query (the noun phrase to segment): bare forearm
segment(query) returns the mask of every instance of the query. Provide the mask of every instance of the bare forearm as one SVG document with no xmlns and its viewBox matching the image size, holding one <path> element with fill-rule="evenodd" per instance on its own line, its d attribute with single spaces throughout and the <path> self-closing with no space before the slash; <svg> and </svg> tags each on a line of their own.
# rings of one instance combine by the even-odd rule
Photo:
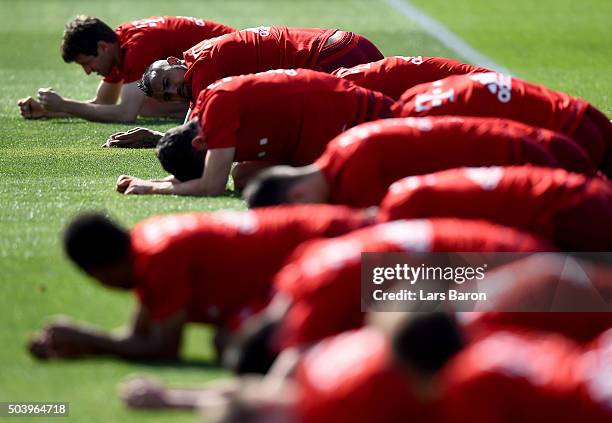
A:
<svg viewBox="0 0 612 423">
<path fill-rule="evenodd" d="M 95 329 L 85 328 L 81 328 L 80 343 L 83 347 L 84 355 L 112 355 L 128 359 L 172 359 L 177 357 L 178 353 L 178 348 L 174 346 L 163 347 L 150 339 L 142 336 L 136 336 L 132 334 L 119 335 L 104 333 Z"/>
<path fill-rule="evenodd" d="M 177 180 L 164 181 L 155 183 L 152 192 L 153 194 L 172 195 L 195 196 L 219 196 L 224 194 L 225 190 L 225 186 L 221 187 L 210 187 L 198 179 L 185 182 L 181 182 Z"/>
<path fill-rule="evenodd" d="M 154 100 L 146 99 L 141 107 L 139 114 L 142 116 L 151 117 L 169 117 L 183 120 L 188 109 L 188 105 L 180 102 L 159 102 Z"/>
<path fill-rule="evenodd" d="M 136 117 L 133 113 L 129 113 L 124 110 L 118 105 L 99 104 L 66 99 L 63 104 L 64 111 L 70 115 L 80 117 L 91 121 L 104 122 L 119 122 L 126 123 L 133 122 Z"/>
<path fill-rule="evenodd" d="M 62 112 L 46 111 L 44 117 L 53 118 L 59 118 L 72 117 L 72 115 L 71 114 Z"/>
</svg>

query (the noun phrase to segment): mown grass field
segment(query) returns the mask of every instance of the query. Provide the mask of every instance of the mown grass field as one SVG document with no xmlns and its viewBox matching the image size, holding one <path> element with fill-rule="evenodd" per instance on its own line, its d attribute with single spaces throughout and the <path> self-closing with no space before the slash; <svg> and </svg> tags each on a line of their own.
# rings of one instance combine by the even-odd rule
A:
<svg viewBox="0 0 612 423">
<path fill-rule="evenodd" d="M 189 210 L 209 210 L 244 207 L 237 198 L 203 199 L 171 197 L 127 197 L 113 191 L 115 178 L 123 172 L 145 177 L 164 176 L 151 150 L 111 150 L 99 148 L 108 135 L 130 125 L 95 124 L 76 119 L 25 121 L 17 114 L 16 99 L 34 94 L 39 87 L 55 87 L 61 95 L 82 99 L 92 97 L 98 81 L 95 76 L 86 77 L 79 66 L 63 64 L 58 51 L 63 25 L 73 14 L 83 13 L 98 16 L 111 25 L 152 15 L 190 15 L 223 22 L 239 28 L 264 25 L 336 27 L 364 33 L 388 55 L 434 55 L 460 58 L 380 0 L 337 1 L 285 0 L 140 1 L 95 0 L 84 3 L 74 0 L 0 0 L 0 13 L 5 19 L 0 31 L 0 51 L 4 58 L 0 67 L 0 207 L 0 401 L 69 401 L 72 421 L 102 422 L 121 421 L 194 421 L 190 413 L 137 413 L 124 410 L 115 394 L 117 381 L 132 373 L 151 373 L 168 382 L 196 382 L 220 376 L 223 372 L 208 363 L 214 362 L 206 328 L 190 328 L 185 347 L 186 363 L 179 365 L 139 365 L 106 359 L 45 363 L 31 359 L 24 348 L 28 336 L 51 315 L 61 313 L 108 328 L 120 326 L 129 316 L 133 298 L 101 288 L 74 269 L 63 257 L 59 245 L 61 229 L 70 217 L 81 210 L 103 210 L 127 226 L 152 214 Z M 612 30 L 608 20 L 612 14 L 611 3 L 603 0 L 533 2 L 522 0 L 501 4 L 475 0 L 456 2 L 437 0 L 416 0 L 418 4 L 491 57 L 519 75 L 585 97 L 608 113 L 612 113 Z M 142 120 L 137 124 L 164 131 L 178 122 Z"/>
</svg>

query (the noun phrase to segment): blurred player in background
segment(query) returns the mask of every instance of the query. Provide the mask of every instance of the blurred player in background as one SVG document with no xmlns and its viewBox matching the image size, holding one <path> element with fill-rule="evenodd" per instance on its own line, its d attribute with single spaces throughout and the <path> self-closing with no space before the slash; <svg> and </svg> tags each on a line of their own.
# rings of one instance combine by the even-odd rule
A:
<svg viewBox="0 0 612 423">
<path fill-rule="evenodd" d="M 62 58 L 67 63 L 75 62 L 81 66 L 86 74 L 96 73 L 102 77 L 94 99 L 87 101 L 80 101 L 64 98 L 51 88 L 41 88 L 38 92 L 38 100 L 30 97 L 19 100 L 18 104 L 23 118 L 60 117 L 73 116 L 99 122 L 130 122 L 135 120 L 137 116 L 164 116 L 183 117 L 187 109 L 184 104 L 177 102 L 165 104 L 147 99 L 137 85 L 145 69 L 156 60 L 170 56 L 181 56 L 182 52 L 201 41 L 235 31 L 234 29 L 222 24 L 197 18 L 187 17 L 157 16 L 146 19 L 131 21 L 120 25 L 114 30 L 98 18 L 80 15 L 74 18 L 66 25 L 61 46 Z"/>
<path fill-rule="evenodd" d="M 128 232 L 101 215 L 87 214 L 76 218 L 68 227 L 64 239 L 66 253 L 83 271 L 107 287 L 133 291 L 139 301 L 133 320 L 122 333 L 106 333 L 90 326 L 66 321 L 51 323 L 32 340 L 30 348 L 33 354 L 42 358 L 112 355 L 130 359 L 165 359 L 178 357 L 184 325 L 190 322 L 211 324 L 217 328 L 218 349 L 222 349 L 222 339 L 229 332 L 236 329 L 249 316 L 266 305 L 271 295 L 270 289 L 273 276 L 293 249 L 304 241 L 315 238 L 337 236 L 370 224 L 373 219 L 365 212 L 331 206 L 309 206 L 298 208 L 278 208 L 255 212 L 194 213 L 153 217 L 141 222 Z"/>
<path fill-rule="evenodd" d="M 374 325 L 328 338 L 303 353 L 276 364 L 275 371 L 262 378 L 251 376 L 196 388 L 170 389 L 157 381 L 133 380 L 122 386 L 121 395 L 127 405 L 136 408 L 158 409 L 167 408 L 200 409 L 208 421 L 234 423 L 273 421 L 283 423 L 312 422 L 334 422 L 339 423 L 370 422 L 435 421 L 443 423 L 470 421 L 480 422 L 503 421 L 536 422 L 548 420 L 563 421 L 608 422 L 612 416 L 612 395 L 606 384 L 610 377 L 610 354 L 612 350 L 612 334 L 609 330 L 585 349 L 560 336 L 543 333 L 517 334 L 503 331 L 472 343 L 467 343 L 463 331 L 451 314 L 437 313 L 387 314 L 372 317 Z"/>
</svg>

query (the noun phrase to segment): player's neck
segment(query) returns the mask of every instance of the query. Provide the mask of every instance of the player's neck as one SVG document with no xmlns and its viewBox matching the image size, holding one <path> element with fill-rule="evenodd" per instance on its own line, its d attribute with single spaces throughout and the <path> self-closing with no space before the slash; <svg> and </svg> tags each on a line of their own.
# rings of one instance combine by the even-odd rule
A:
<svg viewBox="0 0 612 423">
<path fill-rule="evenodd" d="M 120 42 L 114 42 L 111 47 L 112 57 L 113 57 L 114 65 L 115 66 L 119 65 L 122 61 L 121 53 L 121 49 L 119 43 Z"/>
</svg>

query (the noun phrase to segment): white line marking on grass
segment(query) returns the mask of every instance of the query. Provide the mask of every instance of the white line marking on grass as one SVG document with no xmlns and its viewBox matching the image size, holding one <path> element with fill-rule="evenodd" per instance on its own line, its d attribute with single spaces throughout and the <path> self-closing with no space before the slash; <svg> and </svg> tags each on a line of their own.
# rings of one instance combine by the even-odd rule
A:
<svg viewBox="0 0 612 423">
<path fill-rule="evenodd" d="M 491 59 L 478 51 L 438 21 L 429 16 L 415 6 L 408 0 L 385 0 L 386 3 L 410 20 L 415 22 L 431 35 L 445 45 L 469 61 L 474 64 L 492 69 L 502 73 L 511 74 L 509 69 L 496 63 Z"/>
</svg>

